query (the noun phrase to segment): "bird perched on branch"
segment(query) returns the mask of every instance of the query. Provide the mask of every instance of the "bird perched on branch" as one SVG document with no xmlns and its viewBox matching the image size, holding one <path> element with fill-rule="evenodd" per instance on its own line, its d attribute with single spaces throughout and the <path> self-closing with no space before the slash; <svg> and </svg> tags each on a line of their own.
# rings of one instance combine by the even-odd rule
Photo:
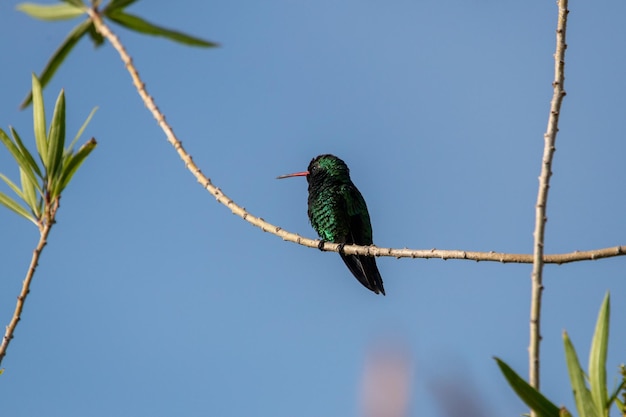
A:
<svg viewBox="0 0 626 417">
<path fill-rule="evenodd" d="M 350 178 L 349 169 L 343 160 L 331 154 L 324 154 L 316 157 L 311 161 L 306 171 L 279 176 L 278 179 L 300 176 L 305 176 L 308 183 L 308 216 L 313 227 L 321 238 L 320 250 L 325 242 L 331 242 L 340 244 L 342 249 L 345 244 L 368 245 L 373 245 L 371 222 L 365 200 Z M 382 278 L 377 267 L 375 258 L 363 255 L 346 255 L 340 249 L 340 256 L 354 276 L 366 287 L 377 294 L 381 293 L 385 295 Z"/>
</svg>

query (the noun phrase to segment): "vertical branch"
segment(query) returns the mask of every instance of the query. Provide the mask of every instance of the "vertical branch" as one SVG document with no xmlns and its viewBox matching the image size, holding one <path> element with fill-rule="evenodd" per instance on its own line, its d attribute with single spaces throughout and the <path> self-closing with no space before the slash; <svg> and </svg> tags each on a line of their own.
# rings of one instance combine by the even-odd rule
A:
<svg viewBox="0 0 626 417">
<path fill-rule="evenodd" d="M 568 0 L 558 0 L 558 21 L 556 34 L 555 73 L 553 84 L 554 90 L 550 108 L 547 130 L 544 136 L 544 148 L 537 201 L 534 237 L 532 280 L 532 290 L 530 321 L 529 370 L 529 379 L 532 386 L 539 389 L 540 341 L 541 337 L 540 330 L 541 298 L 543 287 L 542 282 L 545 224 L 547 219 L 546 214 L 546 209 L 550 178 L 552 173 L 551 168 L 558 128 L 560 110 L 565 92 L 563 88 L 564 80 L 565 51 L 566 47 L 566 28 L 568 9 L 567 10 Z M 531 412 L 532 417 L 537 413 Z"/>
<path fill-rule="evenodd" d="M 40 256 L 47 242 L 48 236 L 53 225 L 56 212 L 59 206 L 59 202 L 57 198 L 53 203 L 46 203 L 46 214 L 39 224 L 40 232 L 40 239 L 33 253 L 30 264 L 19 295 L 18 295 L 15 309 L 11 320 L 5 331 L 5 334 L 0 345 L 0 365 L 5 356 L 9 345 L 13 337 L 17 325 L 21 318 L 21 314 L 23 310 L 25 301 L 30 291 L 30 286 L 37 267 Z"/>
</svg>

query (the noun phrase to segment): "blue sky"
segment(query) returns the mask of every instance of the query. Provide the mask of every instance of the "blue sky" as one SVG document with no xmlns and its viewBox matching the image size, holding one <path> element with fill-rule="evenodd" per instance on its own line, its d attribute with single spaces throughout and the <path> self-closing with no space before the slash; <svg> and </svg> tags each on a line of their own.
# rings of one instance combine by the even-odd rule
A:
<svg viewBox="0 0 626 417">
<path fill-rule="evenodd" d="M 518 415 L 527 410 L 505 383 L 491 357 L 497 355 L 526 376 L 531 266 L 436 260 L 378 259 L 388 296 L 376 296 L 359 285 L 336 255 L 287 243 L 236 218 L 201 188 L 186 170 L 139 99 L 121 62 L 109 44 L 97 50 L 86 40 L 80 43 L 44 93 L 50 110 L 61 87 L 67 92 L 68 130 L 72 136 L 94 106 L 100 107 L 84 136 L 97 138 L 99 144 L 63 195 L 61 207 L 0 378 L 0 398 L 4 414 L 12 416 L 355 416 L 364 414 L 364 376 L 376 352 L 398 352 L 409 378 L 410 415 L 446 415 L 445 403 L 471 395 L 488 415 Z M 196 49 L 114 28 L 130 52 L 147 86 L 195 161 L 223 191 L 254 214 L 294 232 L 315 238 L 306 216 L 306 180 L 275 181 L 277 175 L 305 169 L 312 156 L 333 152 L 349 164 L 353 179 L 367 201 L 378 246 L 530 253 L 538 178 L 551 93 L 556 9 L 554 2 L 439 1 L 203 1 L 169 2 L 155 0 L 136 3 L 128 10 L 160 24 L 221 43 L 221 49 Z M 598 3 L 572 2 L 568 31 L 566 88 L 549 197 L 545 252 L 552 253 L 626 245 L 625 195 L 622 191 L 626 100 L 624 2 L 613 0 Z M 574 410 L 560 334 L 567 329 L 585 365 L 596 315 L 605 291 L 612 291 L 612 324 L 608 376 L 611 384 L 626 347 L 618 320 L 626 315 L 625 258 L 545 267 L 541 388 L 549 398 Z M 30 85 L 30 72 L 38 72 L 75 22 L 44 23 L 15 12 L 16 1 L 0 2 L 0 49 L 3 59 L 0 101 L 0 127 L 14 126 L 25 140 L 32 140 L 31 112 L 17 109 Z M 0 322 L 7 324 L 38 236 L 34 226 L 2 208 L 0 212 Z M 6 151 L 0 149 L 0 171 L 15 179 L 17 171 Z"/>
</svg>

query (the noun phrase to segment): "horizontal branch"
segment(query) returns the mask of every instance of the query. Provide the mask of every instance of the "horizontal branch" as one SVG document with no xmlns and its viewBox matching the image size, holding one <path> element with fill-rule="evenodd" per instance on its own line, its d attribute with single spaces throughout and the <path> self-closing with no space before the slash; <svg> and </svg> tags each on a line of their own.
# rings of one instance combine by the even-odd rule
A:
<svg viewBox="0 0 626 417">
<path fill-rule="evenodd" d="M 364 255 L 381 257 L 386 256 L 398 258 L 418 258 L 429 259 L 434 258 L 446 260 L 466 260 L 508 263 L 533 264 L 533 254 L 522 254 L 491 252 L 482 252 L 458 250 L 423 249 L 405 249 L 384 248 L 372 246 L 344 245 L 343 253 L 349 254 Z M 547 264 L 563 264 L 582 261 L 587 261 L 626 255 L 626 245 L 585 251 L 575 251 L 570 253 L 556 254 L 547 254 L 543 256 L 543 262 Z M 301 237 L 297 235 L 298 239 L 294 240 L 290 238 L 285 240 L 292 241 L 307 247 L 318 248 L 320 241 Z M 325 242 L 323 250 L 338 252 L 341 245 Z"/>
</svg>

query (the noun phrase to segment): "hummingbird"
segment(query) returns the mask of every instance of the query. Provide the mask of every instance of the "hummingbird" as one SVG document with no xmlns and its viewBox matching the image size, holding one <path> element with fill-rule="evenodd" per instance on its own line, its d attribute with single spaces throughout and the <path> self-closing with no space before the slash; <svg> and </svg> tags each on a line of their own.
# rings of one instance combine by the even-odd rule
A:
<svg viewBox="0 0 626 417">
<path fill-rule="evenodd" d="M 374 257 L 359 255 L 347 255 L 343 253 L 343 246 L 347 244 L 366 245 L 373 245 L 371 222 L 366 203 L 360 192 L 350 179 L 349 168 L 343 160 L 331 154 L 323 154 L 312 159 L 306 171 L 279 176 L 278 179 L 301 176 L 305 176 L 308 183 L 308 216 L 311 224 L 321 239 L 319 249 L 323 248 L 324 242 L 331 242 L 340 244 L 340 256 L 351 272 L 361 284 L 377 294 L 381 293 L 385 295 L 382 278 L 377 267 Z"/>
</svg>

